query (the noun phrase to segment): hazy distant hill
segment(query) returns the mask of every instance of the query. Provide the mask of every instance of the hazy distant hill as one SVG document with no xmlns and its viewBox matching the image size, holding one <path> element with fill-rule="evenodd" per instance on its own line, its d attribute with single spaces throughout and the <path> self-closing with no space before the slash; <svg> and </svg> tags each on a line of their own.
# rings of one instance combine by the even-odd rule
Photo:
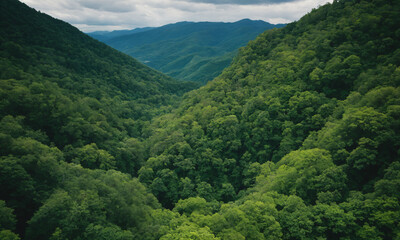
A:
<svg viewBox="0 0 400 240">
<path fill-rule="evenodd" d="M 89 35 L 121 51 L 138 59 L 144 63 L 173 77 L 178 79 L 196 81 L 204 83 L 219 75 L 225 67 L 229 65 L 239 48 L 245 45 L 265 30 L 285 26 L 281 24 L 275 25 L 262 21 L 256 21 L 245 19 L 240 21 L 232 23 L 210 22 L 181 22 L 152 29 L 134 29 L 131 33 L 119 31 L 107 33 L 89 33 Z"/>
<path fill-rule="evenodd" d="M 89 35 L 96 39 L 100 40 L 101 41 L 105 41 L 114 38 L 131 34 L 148 31 L 148 30 L 155 29 L 152 27 L 145 27 L 143 28 L 137 28 L 130 30 L 124 30 L 106 31 L 97 31 L 89 33 L 87 34 Z"/>
</svg>

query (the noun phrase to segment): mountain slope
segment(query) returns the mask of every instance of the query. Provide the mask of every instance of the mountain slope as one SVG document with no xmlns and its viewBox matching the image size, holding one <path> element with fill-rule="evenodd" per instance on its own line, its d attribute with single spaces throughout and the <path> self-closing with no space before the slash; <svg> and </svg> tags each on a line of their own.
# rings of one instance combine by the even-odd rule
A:
<svg viewBox="0 0 400 240">
<path fill-rule="evenodd" d="M 275 25 L 260 21 L 254 21 L 246 19 L 234 23 L 190 22 L 181 22 L 164 26 L 146 31 L 122 36 L 111 37 L 112 34 L 99 36 L 95 34 L 88 34 L 98 39 L 113 47 L 138 59 L 150 66 L 178 79 L 194 81 L 205 83 L 220 74 L 223 69 L 228 66 L 235 54 L 238 48 L 244 46 L 248 41 L 253 39 L 259 34 L 268 29 L 276 27 L 282 27 L 283 25 Z M 103 39 L 106 35 L 108 39 Z"/>
<path fill-rule="evenodd" d="M 266 31 L 240 51 L 231 66 L 218 77 L 203 87 L 188 94 L 175 112 L 161 117 L 153 122 L 153 132 L 147 144 L 151 156 L 139 172 L 139 180 L 150 188 L 163 205 L 188 217 L 199 233 L 205 228 L 215 237 L 230 239 L 234 236 L 238 239 L 394 239 L 398 236 L 400 209 L 399 201 L 400 131 L 399 113 L 400 100 L 400 40 L 399 1 L 335 1 L 311 12 L 298 21 L 280 29 Z M 168 240 L 188 234 L 180 227 L 170 229 Z M 218 201 L 229 202 L 218 207 Z"/>
<path fill-rule="evenodd" d="M 129 216 L 122 221 L 115 217 L 113 211 L 140 212 L 144 218 L 152 208 L 159 206 L 155 198 L 147 193 L 143 186 L 135 179 L 116 171 L 92 171 L 81 167 L 106 170 L 115 169 L 134 175 L 142 163 L 144 156 L 140 140 L 143 128 L 153 116 L 168 111 L 183 93 L 193 88 L 193 83 L 178 82 L 89 37 L 70 25 L 40 13 L 15 0 L 1 0 L 0 5 L 0 185 L 0 204 L 1 216 L 5 211 L 8 217 L 0 221 L 0 238 L 4 239 L 15 229 L 23 237 L 26 231 L 27 221 L 31 219 L 28 239 L 48 239 L 56 231 L 55 222 L 70 221 L 62 218 L 71 217 L 94 224 L 89 238 L 96 239 L 96 231 L 104 228 L 127 235 L 121 229 L 141 227 L 140 217 L 133 221 Z M 77 226 L 57 226 L 71 236 L 85 234 L 85 229 L 76 222 Z M 46 212 L 55 207 L 64 209 L 52 218 Z M 74 206 L 84 211 L 73 216 Z M 43 205 L 50 207 L 38 212 L 32 220 L 33 215 Z M 121 210 L 111 209 L 113 204 L 120 206 Z M 83 212 L 98 209 L 89 216 Z M 131 195 L 121 197 L 128 189 Z M 48 222 L 41 222 L 46 215 Z M 106 214 L 104 208 L 112 211 Z"/>
<path fill-rule="evenodd" d="M 107 108 L 111 110 L 116 103 L 118 109 L 113 109 L 111 114 L 117 118 L 148 119 L 154 114 L 150 111 L 157 112 L 159 108 L 172 103 L 175 97 L 194 87 L 193 83 L 184 83 L 178 82 L 101 43 L 95 41 L 69 25 L 45 15 L 40 15 L 28 8 L 23 8 L 14 1 L 3 1 L 1 11 L 1 74 L 3 89 L 7 89 L 3 98 L 9 100 L 2 105 L 3 109 L 2 117 L 8 114 L 27 116 L 26 120 L 36 128 L 46 130 L 46 134 L 52 137 L 57 146 L 66 145 L 58 140 L 67 136 L 56 136 L 61 128 L 69 123 L 48 124 L 38 117 L 48 117 L 49 121 L 61 121 L 58 111 L 54 113 L 56 120 L 51 115 L 55 104 L 60 102 L 48 103 L 28 103 L 28 97 L 43 97 L 42 101 L 48 101 L 48 95 L 54 91 L 62 97 L 74 104 L 85 99 L 91 104 L 90 109 Z M 25 89 L 21 96 L 9 93 L 19 87 Z M 128 109 L 124 105 L 136 105 Z M 36 116 L 37 112 L 48 115 Z M 39 107 L 44 107 L 49 109 L 34 109 Z M 135 110 L 135 108 L 145 108 L 142 110 Z M 71 114 L 68 118 L 72 118 L 75 114 Z M 117 99 L 125 103 L 118 103 Z M 77 111 L 81 114 L 88 114 L 81 112 Z"/>
</svg>

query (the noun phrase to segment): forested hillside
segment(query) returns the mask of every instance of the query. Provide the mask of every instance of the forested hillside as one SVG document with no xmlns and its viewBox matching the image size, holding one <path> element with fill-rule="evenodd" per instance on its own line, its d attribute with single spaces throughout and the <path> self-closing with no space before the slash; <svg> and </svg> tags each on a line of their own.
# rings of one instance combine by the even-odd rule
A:
<svg viewBox="0 0 400 240">
<path fill-rule="evenodd" d="M 237 53 L 238 48 L 244 46 L 258 35 L 268 29 L 283 27 L 283 24 L 274 25 L 263 21 L 256 21 L 245 19 L 240 21 L 232 23 L 212 22 L 180 22 L 151 29 L 146 28 L 128 31 L 115 31 L 107 34 L 89 33 L 89 35 L 143 62 L 149 66 L 178 79 L 199 82 L 204 84 L 218 76 L 222 71 L 226 67 L 230 64 L 233 58 Z"/>
<path fill-rule="evenodd" d="M 1 53 L 0 57 L 1 65 L 1 118 L 11 124 L 22 124 L 34 131 L 40 131 L 43 143 L 51 143 L 61 149 L 73 149 L 78 147 L 89 146 L 114 151 L 123 139 L 133 137 L 140 137 L 143 126 L 154 116 L 164 112 L 173 105 L 181 94 L 195 87 L 193 83 L 178 82 L 101 43 L 97 42 L 70 25 L 35 11 L 15 1 L 1 1 Z"/>
<path fill-rule="evenodd" d="M 361 239 L 394 239 L 400 237 L 399 226 L 400 208 L 399 204 L 400 176 L 399 150 L 400 70 L 400 1 L 357 1 L 335 1 L 309 13 L 300 20 L 283 28 L 266 31 L 240 51 L 233 64 L 216 79 L 200 89 L 188 93 L 176 112 L 161 117 L 153 122 L 148 151 L 151 156 L 139 172 L 139 178 L 155 195 L 165 207 L 171 208 L 187 217 L 192 225 L 222 239 Z M 183 226 L 170 230 L 169 240 L 184 234 Z M 219 201 L 232 202 L 220 205 Z"/>
<path fill-rule="evenodd" d="M 66 224 L 72 221 L 71 217 L 81 221 L 69 226 L 68 234 L 87 234 L 79 225 L 85 218 L 94 225 L 92 231 L 102 231 L 100 226 L 107 227 L 111 231 L 117 231 L 125 224 L 124 229 L 140 224 L 142 220 L 133 214 L 129 218 L 123 219 L 110 207 L 117 207 L 126 214 L 133 211 L 146 211 L 146 207 L 152 207 L 158 204 L 153 196 L 149 197 L 141 184 L 120 172 L 91 171 L 86 169 L 116 169 L 134 176 L 146 157 L 141 144 L 141 135 L 152 117 L 168 111 L 183 93 L 195 87 L 193 83 L 178 82 L 87 36 L 68 24 L 40 13 L 15 0 L 1 0 L 0 5 L 0 187 L 0 231 L 5 230 L 15 231 L 24 236 L 28 222 L 31 218 L 26 239 L 47 239 L 55 230 L 50 226 L 62 227 L 46 212 L 64 206 L 63 212 L 57 210 L 54 216 L 57 220 Z M 50 225 L 49 230 L 42 227 L 37 228 L 38 215 L 31 219 L 34 213 L 43 205 L 46 209 L 46 201 L 50 204 L 55 204 L 43 211 Z M 127 191 L 132 195 L 123 197 L 122 193 Z M 12 234 L 2 232 L 0 239 L 5 239 L 4 234 Z M 93 211 L 101 211 L 97 217 Z M 111 213 L 103 212 L 106 207 Z"/>
<path fill-rule="evenodd" d="M 322 6 L 283 28 L 266 31 L 239 51 L 232 64 L 218 77 L 203 87 L 185 94 L 181 100 L 176 96 L 189 89 L 190 85 L 180 84 L 89 38 L 67 24 L 38 13 L 15 0 L 0 1 L 1 17 L 0 161 L 0 239 L 157 239 L 164 240 L 187 239 L 258 239 L 400 239 L 400 14 L 400 2 L 393 0 L 341 0 Z"/>
</svg>

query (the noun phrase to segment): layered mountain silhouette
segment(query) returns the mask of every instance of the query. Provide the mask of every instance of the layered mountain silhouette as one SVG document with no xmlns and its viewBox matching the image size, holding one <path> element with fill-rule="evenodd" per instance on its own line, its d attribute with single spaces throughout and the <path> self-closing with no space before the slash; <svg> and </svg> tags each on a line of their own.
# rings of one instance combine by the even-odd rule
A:
<svg viewBox="0 0 400 240">
<path fill-rule="evenodd" d="M 260 20 L 256 21 L 246 19 L 233 23 L 211 22 L 180 22 L 156 28 L 148 28 L 136 29 L 128 31 L 115 31 L 107 33 L 101 32 L 88 33 L 89 35 L 127 54 L 136 58 L 149 66 L 177 79 L 199 82 L 203 84 L 214 78 L 220 74 L 224 68 L 228 66 L 236 54 L 238 49 L 261 33 L 269 29 L 283 27 L 283 24 L 274 25 Z"/>
</svg>

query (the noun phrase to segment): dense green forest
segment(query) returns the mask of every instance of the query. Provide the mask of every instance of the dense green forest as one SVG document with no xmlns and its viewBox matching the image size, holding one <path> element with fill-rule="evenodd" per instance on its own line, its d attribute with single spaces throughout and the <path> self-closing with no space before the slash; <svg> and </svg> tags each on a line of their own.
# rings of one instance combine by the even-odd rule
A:
<svg viewBox="0 0 400 240">
<path fill-rule="evenodd" d="M 105 208 L 105 202 L 114 207 L 119 206 L 124 212 L 145 210 L 140 204 L 156 206 L 154 197 L 147 198 L 147 194 L 142 185 L 129 177 L 118 172 L 91 171 L 81 168 L 109 170 L 116 169 L 128 174 L 135 176 L 146 157 L 141 141 L 152 117 L 169 111 L 183 93 L 196 87 L 193 83 L 178 82 L 95 40 L 68 24 L 40 13 L 15 0 L 1 0 L 0 5 L 0 185 L 0 207 L 1 211 L 0 230 L 14 230 L 22 236 L 27 233 L 26 239 L 47 239 L 46 233 L 34 232 L 28 229 L 36 229 L 33 214 L 58 194 L 78 201 L 84 207 L 87 201 L 94 199 L 100 203 L 101 209 Z M 68 200 L 65 211 L 65 217 L 71 217 L 67 206 L 73 207 L 73 203 Z M 136 196 L 138 200 L 129 195 L 119 200 L 125 190 Z M 62 213 L 57 211 L 56 218 L 67 223 L 72 221 L 61 218 Z M 98 184 L 104 184 L 103 193 L 98 192 Z M 132 226 L 137 220 L 125 219 Z M 115 225 L 104 225 L 114 231 Z M 90 185 L 85 187 L 80 182 L 86 182 Z M 95 219 L 90 209 L 89 217 Z M 133 201 L 137 203 L 133 209 L 131 205 Z M 76 219 L 80 220 L 84 217 L 76 215 Z M 71 230 L 80 233 L 82 229 Z M 113 216 L 120 221 L 121 216 Z M 108 199 L 99 200 L 107 195 Z M 124 204 L 131 209 L 124 209 Z M 54 222 L 56 227 L 62 227 Z M 52 235 L 55 229 L 50 229 Z M 48 221 L 54 221 L 49 217 Z"/>
<path fill-rule="evenodd" d="M 221 75 L 201 88 L 179 96 L 194 87 L 188 83 L 179 83 L 88 37 L 69 25 L 33 10 L 15 0 L 2 0 L 0 4 L 0 68 L 0 147 L 0 239 L 161 239 L 210 239 L 231 240 L 258 239 L 400 239 L 400 14 L 400 2 L 395 0 L 341 0 L 322 6 L 283 28 L 266 31 L 239 51 L 233 62 Z"/>
<path fill-rule="evenodd" d="M 204 84 L 221 74 L 222 70 L 228 66 L 237 53 L 238 48 L 245 46 L 251 40 L 263 32 L 268 29 L 284 27 L 284 24 L 272 24 L 262 21 L 256 21 L 244 19 L 233 23 L 211 22 L 180 22 L 155 28 L 141 28 L 128 31 L 99 32 L 89 33 L 89 35 L 107 44 L 112 47 L 121 51 L 168 75 L 181 80 L 185 80 L 197 82 Z"/>
</svg>

